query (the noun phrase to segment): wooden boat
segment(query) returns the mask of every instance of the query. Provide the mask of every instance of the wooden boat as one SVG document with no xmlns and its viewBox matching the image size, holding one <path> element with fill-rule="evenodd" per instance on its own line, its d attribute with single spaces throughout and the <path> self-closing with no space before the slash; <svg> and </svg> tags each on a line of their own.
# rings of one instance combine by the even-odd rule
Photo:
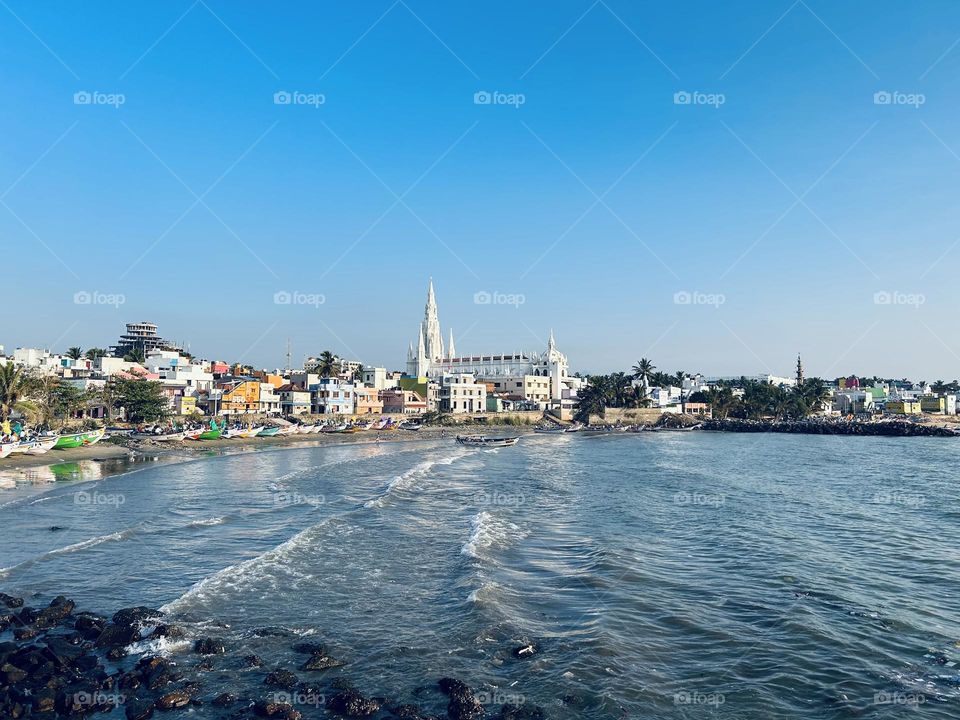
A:
<svg viewBox="0 0 960 720">
<path fill-rule="evenodd" d="M 515 445 L 519 440 L 519 436 L 512 437 L 490 438 L 483 436 L 458 436 L 456 436 L 456 443 L 463 445 L 487 447 L 502 447 Z"/>
<path fill-rule="evenodd" d="M 280 434 L 280 427 L 264 427 L 257 433 L 257 437 L 269 437 Z"/>
<path fill-rule="evenodd" d="M 219 427 L 218 429 L 210 429 L 205 431 L 201 431 L 196 439 L 201 440 L 212 440 L 219 439 L 222 435 L 222 431 Z"/>
<path fill-rule="evenodd" d="M 31 448 L 27 450 L 27 453 L 33 455 L 38 455 L 46 453 L 54 447 L 59 439 L 59 436 L 56 435 L 47 437 L 42 436 L 34 440 Z"/>
<path fill-rule="evenodd" d="M 105 435 L 105 430 L 101 428 L 97 430 L 61 435 L 58 439 L 54 446 L 55 449 L 67 449 L 74 448 L 96 444 Z"/>
<path fill-rule="evenodd" d="M 13 448 L 11 454 L 25 454 L 36 445 L 34 440 L 21 440 L 13 443 Z"/>
<path fill-rule="evenodd" d="M 242 438 L 250 438 L 255 436 L 259 433 L 263 426 L 258 426 L 256 427 L 250 427 L 239 430 L 238 436 Z"/>
<path fill-rule="evenodd" d="M 16 443 L 11 442 L 9 443 L 0 443 L 0 459 L 8 457 L 12 453 Z"/>
<path fill-rule="evenodd" d="M 567 431 L 561 427 L 558 426 L 554 427 L 538 427 L 534 428 L 534 432 L 540 434 L 550 434 L 557 435 L 562 434 Z"/>
<path fill-rule="evenodd" d="M 279 429 L 279 435 L 289 435 L 298 434 L 298 425 L 289 425 Z"/>
</svg>

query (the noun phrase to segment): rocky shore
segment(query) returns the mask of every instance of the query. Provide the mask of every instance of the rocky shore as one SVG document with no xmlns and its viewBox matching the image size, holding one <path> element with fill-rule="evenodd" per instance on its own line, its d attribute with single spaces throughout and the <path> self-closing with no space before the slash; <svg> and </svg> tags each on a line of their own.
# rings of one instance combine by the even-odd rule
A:
<svg viewBox="0 0 960 720">
<path fill-rule="evenodd" d="M 349 664 L 330 656 L 322 643 L 292 641 L 291 648 L 303 660 L 294 667 L 279 666 L 266 658 L 248 654 L 213 635 L 193 639 L 192 649 L 174 659 L 160 654 L 130 654 L 130 646 L 143 640 L 186 639 L 186 629 L 167 622 L 162 611 L 144 607 L 123 608 L 109 617 L 79 610 L 74 602 L 61 594 L 42 607 L 27 606 L 22 598 L 0 593 L 0 718 L 46 717 L 81 718 L 97 714 L 125 715 L 128 720 L 145 720 L 158 713 L 189 714 L 228 718 L 276 718 L 280 720 L 299 720 L 303 717 L 398 718 L 409 720 L 479 720 L 486 718 L 509 720 L 535 720 L 546 717 L 542 708 L 522 702 L 496 703 L 496 694 L 477 692 L 460 679 L 441 677 L 433 686 L 416 688 L 413 695 L 422 701 L 422 707 L 364 694 L 345 674 Z M 235 688 L 206 690 L 203 675 L 242 668 L 248 670 Z M 525 645 L 512 650 L 517 663 L 539 653 L 536 645 Z M 264 628 L 275 635 L 278 629 Z"/>
<path fill-rule="evenodd" d="M 702 421 L 698 429 L 709 431 L 742 432 L 760 433 L 764 432 L 804 434 L 916 437 L 955 437 L 959 436 L 952 429 L 944 426 L 923 424 L 905 420 L 863 421 L 833 420 L 763 421 L 736 419 L 714 419 Z"/>
</svg>

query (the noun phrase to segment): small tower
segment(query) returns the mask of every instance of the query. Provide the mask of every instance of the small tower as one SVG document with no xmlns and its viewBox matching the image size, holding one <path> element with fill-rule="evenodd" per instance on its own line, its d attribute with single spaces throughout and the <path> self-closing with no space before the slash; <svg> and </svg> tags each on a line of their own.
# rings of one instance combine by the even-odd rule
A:
<svg viewBox="0 0 960 720">
<path fill-rule="evenodd" d="M 448 354 L 448 358 L 452 360 L 452 359 L 456 357 L 456 353 L 452 328 L 450 328 L 449 333 Z"/>
<path fill-rule="evenodd" d="M 803 385 L 804 379 L 804 375 L 802 363 L 800 354 L 798 353 L 797 359 L 796 374 L 796 385 L 798 388 Z"/>
</svg>

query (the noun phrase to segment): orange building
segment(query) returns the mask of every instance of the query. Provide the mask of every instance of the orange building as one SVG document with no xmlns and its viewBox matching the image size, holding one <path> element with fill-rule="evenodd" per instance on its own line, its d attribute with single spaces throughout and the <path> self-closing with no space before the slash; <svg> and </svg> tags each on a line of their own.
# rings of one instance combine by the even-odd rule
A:
<svg viewBox="0 0 960 720">
<path fill-rule="evenodd" d="M 384 404 L 379 396 L 379 392 L 376 388 L 360 386 L 355 388 L 355 415 L 376 414 L 382 414 Z"/>
<path fill-rule="evenodd" d="M 255 413 L 259 410 L 260 390 L 260 382 L 256 380 L 233 380 L 225 382 L 218 383 L 217 387 L 223 391 L 221 405 L 221 413 L 226 414 Z"/>
</svg>

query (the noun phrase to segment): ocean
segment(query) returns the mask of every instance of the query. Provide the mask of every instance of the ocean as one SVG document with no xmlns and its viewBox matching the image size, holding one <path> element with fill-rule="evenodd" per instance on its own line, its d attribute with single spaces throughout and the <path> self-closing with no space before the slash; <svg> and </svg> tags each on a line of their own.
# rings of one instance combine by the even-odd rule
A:
<svg viewBox="0 0 960 720">
<path fill-rule="evenodd" d="M 434 689 L 442 676 L 469 683 L 491 717 L 498 717 L 502 703 L 540 709 L 547 718 L 815 718 L 960 717 L 960 494 L 957 470 L 960 444 L 950 439 L 663 432 L 604 436 L 524 436 L 514 448 L 484 449 L 457 446 L 449 440 L 282 449 L 133 465 L 120 474 L 35 471 L 35 483 L 14 482 L 0 472 L 0 589 L 39 604 L 63 592 L 84 609 L 108 614 L 131 605 L 158 607 L 188 632 L 184 639 L 144 640 L 133 653 L 163 652 L 187 669 L 197 662 L 191 641 L 207 635 L 223 639 L 229 654 L 199 675 L 206 698 L 226 689 L 261 698 L 266 669 L 286 668 L 319 685 L 344 677 L 367 695 L 415 705 L 443 717 L 447 700 Z M 320 641 L 344 666 L 320 672 L 303 672 L 293 643 Z M 292 694 L 307 718 L 327 716 L 316 696 Z M 195 717 L 226 717 L 229 713 L 206 704 L 191 711 Z M 254 653 L 267 661 L 263 668 L 249 668 L 234 659 Z"/>
</svg>

